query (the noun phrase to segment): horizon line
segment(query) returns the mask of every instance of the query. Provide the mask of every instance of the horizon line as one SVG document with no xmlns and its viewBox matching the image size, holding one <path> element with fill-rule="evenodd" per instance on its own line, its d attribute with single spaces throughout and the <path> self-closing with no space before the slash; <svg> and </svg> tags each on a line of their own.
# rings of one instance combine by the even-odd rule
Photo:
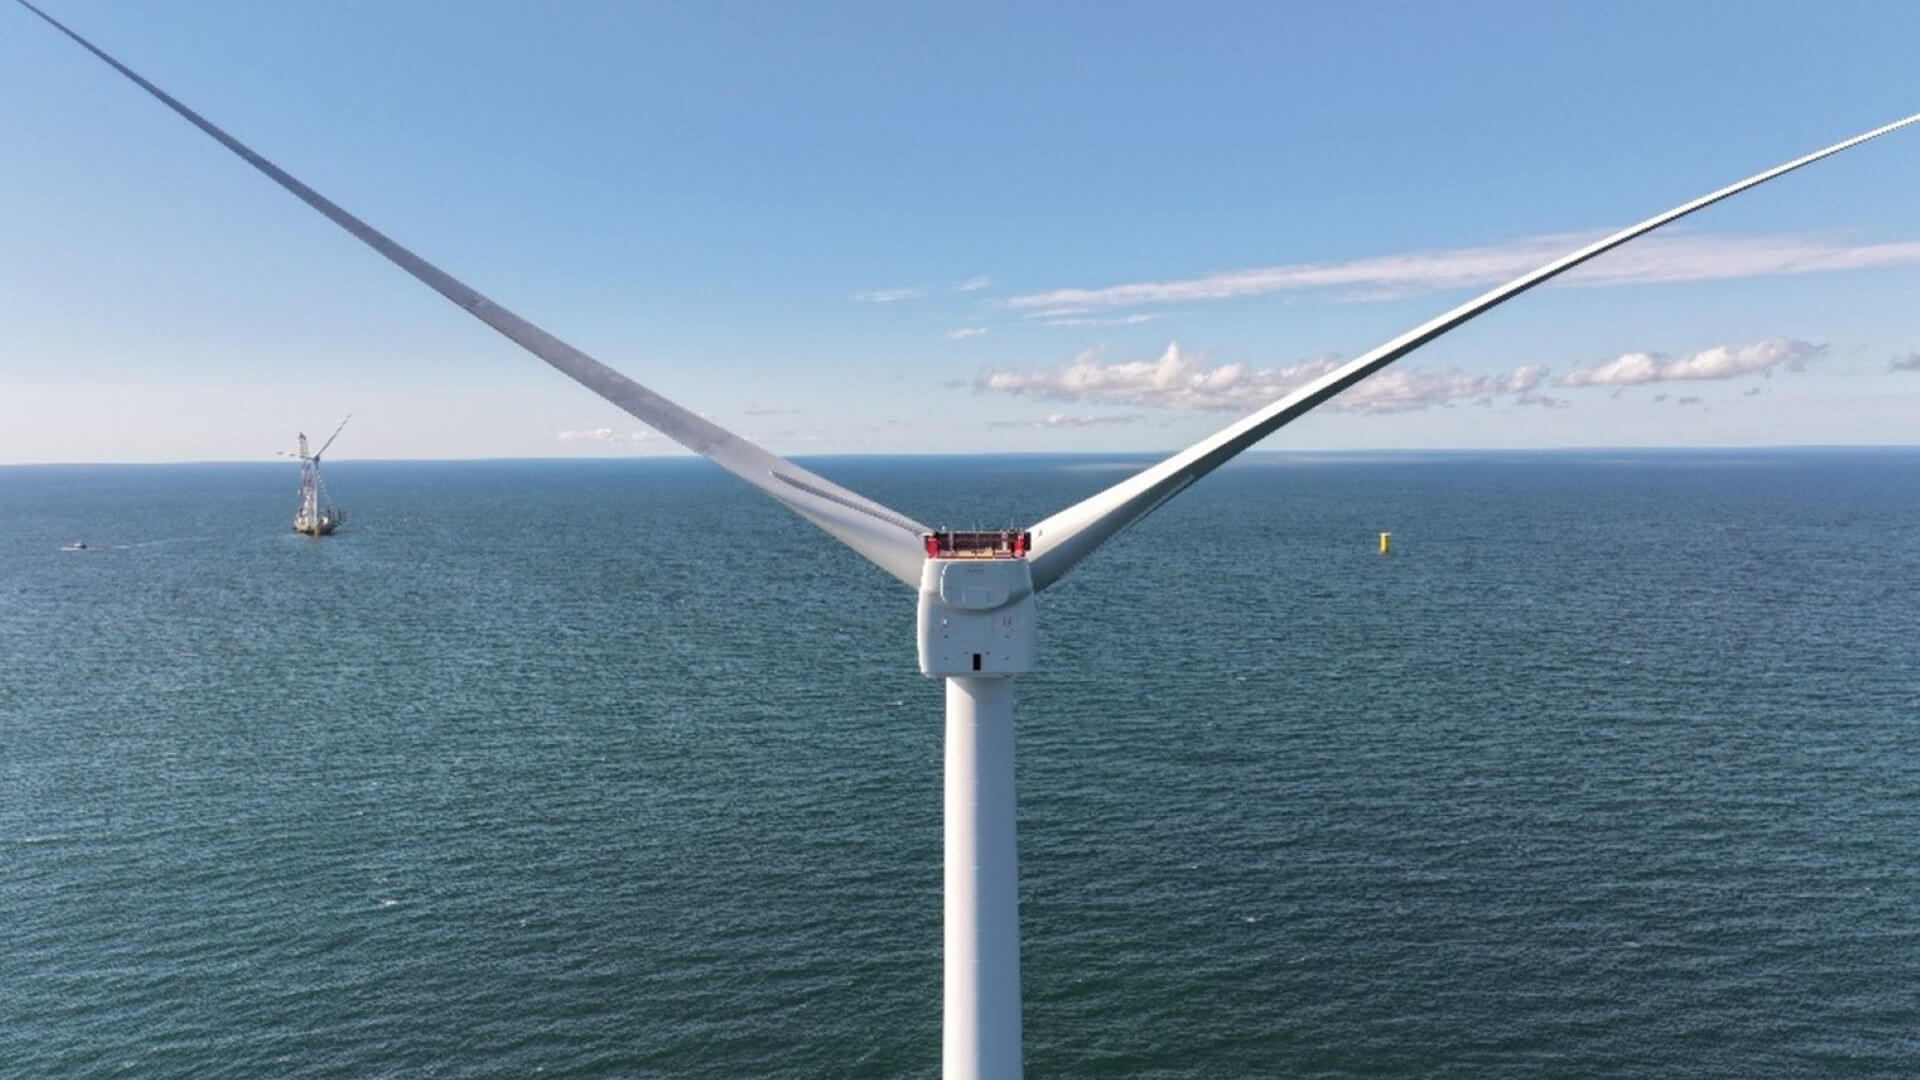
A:
<svg viewBox="0 0 1920 1080">
<path fill-rule="evenodd" d="M 1434 447 L 1319 449 L 1250 449 L 1246 455 L 1381 457 L 1395 456 L 1538 455 L 1617 453 L 1831 452 L 1836 451 L 1920 451 L 1920 442 L 1899 443 L 1656 444 L 1571 445 L 1548 447 Z M 1045 450 L 1041 451 L 857 452 L 781 455 L 791 460 L 843 460 L 990 458 L 1123 458 L 1157 462 L 1173 451 L 1139 450 L 1085 451 Z M 340 459 L 337 464 L 589 463 L 699 462 L 708 460 L 690 451 L 682 453 L 663 453 L 587 456 L 373 457 Z M 285 465 L 286 461 L 269 458 L 234 458 L 226 459 L 49 461 L 0 461 L 0 468 L 150 467 L 220 465 Z"/>
</svg>

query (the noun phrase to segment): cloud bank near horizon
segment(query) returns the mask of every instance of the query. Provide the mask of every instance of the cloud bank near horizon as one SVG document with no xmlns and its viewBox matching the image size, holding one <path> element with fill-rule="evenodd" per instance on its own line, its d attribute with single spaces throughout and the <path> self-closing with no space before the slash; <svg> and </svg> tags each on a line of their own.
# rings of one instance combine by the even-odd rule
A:
<svg viewBox="0 0 1920 1080">
<path fill-rule="evenodd" d="M 1623 387 L 1655 382 L 1729 379 L 1751 374 L 1771 375 L 1775 370 L 1803 371 L 1808 363 L 1823 353 L 1826 346 L 1783 337 L 1741 346 L 1716 346 L 1677 360 L 1658 353 L 1631 352 L 1572 371 L 1554 381 L 1559 387 L 1608 386 Z"/>
<path fill-rule="evenodd" d="M 1625 387 L 1653 382 L 1722 380 L 1783 370 L 1799 371 L 1824 352 L 1825 346 L 1792 339 L 1771 339 L 1750 344 L 1716 346 L 1677 360 L 1652 352 L 1632 352 L 1581 367 L 1550 381 L 1551 368 L 1529 363 L 1495 374 L 1473 374 L 1457 368 L 1438 371 L 1392 367 L 1357 383 L 1324 405 L 1334 411 L 1381 414 L 1410 412 L 1459 404 L 1564 407 L 1568 400 L 1546 394 L 1545 388 Z M 1255 368 L 1239 363 L 1209 365 L 1203 354 L 1182 350 L 1176 341 L 1153 360 L 1102 362 L 1099 349 L 1087 350 L 1060 367 L 1033 371 L 982 369 L 971 385 L 975 393 L 1008 395 L 1047 401 L 1169 410 L 1250 412 L 1289 395 L 1342 366 L 1345 358 L 1330 356 L 1281 367 Z"/>
<path fill-rule="evenodd" d="M 623 444 L 638 444 L 658 441 L 663 437 L 649 429 L 635 429 L 622 434 L 607 426 L 589 429 L 564 430 L 556 433 L 556 441 L 568 443 L 614 445 Z"/>
<path fill-rule="evenodd" d="M 1101 363 L 1098 350 L 1087 350 L 1059 368 L 1031 372 L 985 369 L 972 384 L 978 393 L 1001 393 L 1044 400 L 1179 410 L 1251 411 L 1293 392 L 1344 364 L 1344 358 L 1330 356 L 1282 367 L 1258 369 L 1237 362 L 1208 366 L 1203 355 L 1183 350 L 1172 342 L 1157 359 Z M 1403 369 L 1380 372 L 1328 402 L 1326 408 L 1363 412 L 1404 412 L 1458 400 L 1512 395 L 1528 404 L 1552 404 L 1536 392 L 1548 372 L 1542 365 L 1524 365 L 1501 375 L 1473 375 L 1457 370 L 1438 372 Z"/>
<path fill-rule="evenodd" d="M 1138 414 L 1099 415 L 1073 414 L 1055 412 L 1039 417 L 1021 420 L 997 420 L 989 422 L 989 426 L 1004 428 L 1032 428 L 1057 429 L 1132 424 L 1143 418 Z"/>
</svg>

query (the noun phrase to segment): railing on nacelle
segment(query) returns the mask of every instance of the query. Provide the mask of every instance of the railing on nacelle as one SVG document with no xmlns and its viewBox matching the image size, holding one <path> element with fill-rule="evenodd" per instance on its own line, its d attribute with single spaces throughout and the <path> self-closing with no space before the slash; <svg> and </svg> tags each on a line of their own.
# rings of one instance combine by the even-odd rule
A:
<svg viewBox="0 0 1920 1080">
<path fill-rule="evenodd" d="M 941 531 L 924 534 L 926 556 L 930 559 L 1024 559 L 1031 549 L 1031 533 L 1020 530 L 991 530 L 987 531 Z"/>
</svg>

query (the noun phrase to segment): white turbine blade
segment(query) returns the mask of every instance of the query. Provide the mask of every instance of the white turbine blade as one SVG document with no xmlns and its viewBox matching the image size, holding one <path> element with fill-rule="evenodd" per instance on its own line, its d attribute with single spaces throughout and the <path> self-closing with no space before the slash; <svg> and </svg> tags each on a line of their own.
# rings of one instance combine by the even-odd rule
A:
<svg viewBox="0 0 1920 1080">
<path fill-rule="evenodd" d="M 923 535 L 930 530 L 911 519 L 768 452 L 646 388 L 500 306 L 358 219 L 258 154 L 26 0 L 18 2 L 316 210 L 427 285 L 536 356 L 661 433 L 747 481 L 910 586 L 918 588 L 925 556 Z"/>
<path fill-rule="evenodd" d="M 320 449 L 313 454 L 313 458 L 317 460 L 323 455 L 326 450 L 342 431 L 351 417 L 349 413 L 347 416 L 325 442 Z"/>
<path fill-rule="evenodd" d="M 1269 434 L 1395 360 L 1507 300 L 1601 254 L 1679 218 L 1806 165 L 1917 121 L 1919 113 L 1822 149 L 1688 202 L 1573 252 L 1455 308 L 1383 344 L 1313 382 L 1157 464 L 1032 526 L 1032 573 L 1035 590 L 1046 587 L 1107 540 L 1133 524 L 1186 487 Z"/>
</svg>

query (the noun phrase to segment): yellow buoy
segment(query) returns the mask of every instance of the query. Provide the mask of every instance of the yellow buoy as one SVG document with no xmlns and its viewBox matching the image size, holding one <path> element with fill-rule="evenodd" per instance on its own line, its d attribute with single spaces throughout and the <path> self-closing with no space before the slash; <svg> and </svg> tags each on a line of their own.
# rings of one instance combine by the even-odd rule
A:
<svg viewBox="0 0 1920 1080">
<path fill-rule="evenodd" d="M 1390 553 L 1391 541 L 1391 532 L 1381 532 L 1379 535 L 1379 554 L 1386 555 Z"/>
</svg>

